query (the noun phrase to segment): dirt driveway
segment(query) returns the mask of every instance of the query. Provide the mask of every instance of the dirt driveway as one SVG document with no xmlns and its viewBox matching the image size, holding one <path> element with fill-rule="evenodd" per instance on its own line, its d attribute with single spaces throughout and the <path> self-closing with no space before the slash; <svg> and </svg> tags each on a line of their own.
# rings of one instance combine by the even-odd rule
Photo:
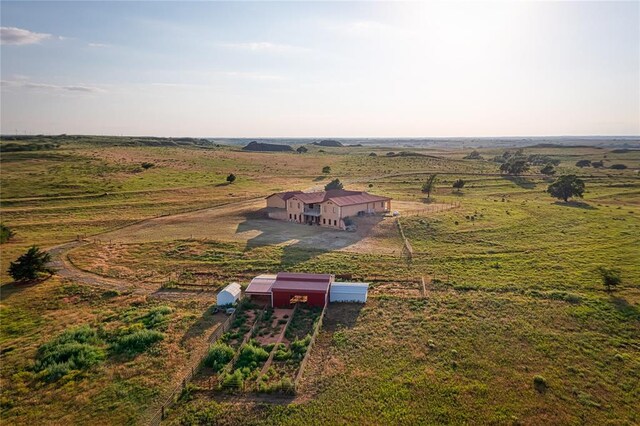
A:
<svg viewBox="0 0 640 426">
<path fill-rule="evenodd" d="M 393 218 L 374 217 L 356 218 L 357 232 L 348 232 L 320 227 L 286 222 L 267 218 L 263 210 L 266 202 L 262 199 L 237 202 L 231 204 L 193 212 L 151 219 L 101 236 L 102 240 L 125 243 L 136 243 L 156 241 L 170 241 L 184 239 L 204 239 L 245 243 L 248 247 L 279 244 L 326 250 L 341 250 L 357 252 L 374 252 L 388 254 L 401 254 L 402 246 Z M 424 204 L 412 202 L 394 202 L 394 209 L 401 212 L 423 208 Z"/>
</svg>

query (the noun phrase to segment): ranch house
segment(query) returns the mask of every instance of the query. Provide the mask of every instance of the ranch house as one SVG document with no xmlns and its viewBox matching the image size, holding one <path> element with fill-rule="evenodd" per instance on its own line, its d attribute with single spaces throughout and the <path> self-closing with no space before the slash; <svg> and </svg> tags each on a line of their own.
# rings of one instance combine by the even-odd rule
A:
<svg viewBox="0 0 640 426">
<path fill-rule="evenodd" d="M 349 217 L 386 213 L 391 210 L 391 198 L 370 194 L 366 192 L 343 190 L 343 189 L 305 193 L 301 191 L 293 191 L 274 193 L 266 198 L 268 213 L 270 218 L 306 224 L 316 225 L 341 229 L 345 229 L 345 219 Z"/>
</svg>

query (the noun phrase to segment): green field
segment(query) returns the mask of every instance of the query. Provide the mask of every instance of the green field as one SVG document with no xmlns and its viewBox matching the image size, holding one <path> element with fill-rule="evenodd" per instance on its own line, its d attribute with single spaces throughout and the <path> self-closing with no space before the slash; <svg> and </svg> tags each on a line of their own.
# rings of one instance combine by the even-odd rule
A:
<svg viewBox="0 0 640 426">
<path fill-rule="evenodd" d="M 33 243 L 45 248 L 82 236 L 100 238 L 100 234 L 150 218 L 261 197 L 278 190 L 311 188 L 337 176 L 351 188 L 364 189 L 408 202 L 425 202 L 420 188 L 429 173 L 440 176 L 431 204 L 454 203 L 460 207 L 442 211 L 402 215 L 399 220 L 413 249 L 413 258 L 388 248 L 397 246 L 400 236 L 389 225 L 362 244 L 333 249 L 295 245 L 204 239 L 171 239 L 170 229 L 164 241 L 91 243 L 69 253 L 71 261 L 81 269 L 136 285 L 180 288 L 179 275 L 196 276 L 182 281 L 214 288 L 230 281 L 245 283 L 255 274 L 282 270 L 342 274 L 373 283 L 365 307 L 331 305 L 306 368 L 299 394 L 289 404 L 215 399 L 209 391 L 197 391 L 177 404 L 166 421 L 170 424 L 531 424 L 640 424 L 640 246 L 640 151 L 576 147 L 524 148 L 524 155 L 545 155 L 560 162 L 556 174 L 577 174 L 587 183 L 584 198 L 564 204 L 544 193 L 552 178 L 542 176 L 537 165 L 521 177 L 501 176 L 492 158 L 505 150 L 480 149 L 485 160 L 463 160 L 470 150 L 409 150 L 422 155 L 387 156 L 408 149 L 359 147 L 311 149 L 307 154 L 242 152 L 235 148 L 197 145 L 149 146 L 134 140 L 113 138 L 57 139 L 58 148 L 1 153 L 1 221 L 16 233 L 2 248 L 1 357 L 2 419 L 9 423 L 82 423 L 91 418 L 101 424 L 144 424 L 146 406 L 156 404 L 179 376 L 179 369 L 218 321 L 206 313 L 214 295 L 166 302 L 132 293 L 114 294 L 57 277 L 29 286 L 12 283 L 6 272 L 9 263 Z M 95 346 L 107 353 L 101 363 L 47 382 L 37 370 L 38 348 L 67 330 L 83 324 L 97 329 L 100 340 Z M 165 305 L 172 309 L 161 331 L 165 338 L 136 356 L 118 356 L 116 331 L 140 322 L 149 311 Z M 598 265 L 618 269 L 624 283 L 613 293 L 606 292 L 596 271 Z M 604 168 L 574 166 L 581 159 L 605 160 Z M 456 178 L 467 181 L 461 192 L 451 189 Z M 227 174 L 235 173 L 239 180 L 230 186 L 223 183 Z M 333 169 L 327 178 L 320 171 L 326 164 Z M 627 170 L 610 169 L 610 164 L 626 164 Z M 142 162 L 155 164 L 143 170 Z"/>
</svg>

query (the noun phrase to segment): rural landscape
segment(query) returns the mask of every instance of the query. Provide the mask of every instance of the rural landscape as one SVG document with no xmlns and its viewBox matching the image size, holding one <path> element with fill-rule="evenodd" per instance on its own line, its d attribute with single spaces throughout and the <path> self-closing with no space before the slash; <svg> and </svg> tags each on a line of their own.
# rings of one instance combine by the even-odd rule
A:
<svg viewBox="0 0 640 426">
<path fill-rule="evenodd" d="M 174 398 L 163 414 L 162 424 L 295 424 L 306 423 L 417 424 L 421 423 L 638 424 L 640 364 L 640 151 L 633 140 L 618 144 L 632 147 L 539 144 L 518 148 L 416 149 L 393 146 L 322 146 L 309 141 L 285 152 L 249 151 L 212 140 L 59 136 L 2 138 L 2 291 L 1 328 L 2 420 L 10 424 L 51 423 L 145 424 L 153 420 L 170 395 Z M 364 304 L 329 304 L 299 378 L 297 374 L 320 311 L 299 309 L 291 319 L 245 300 L 241 303 L 227 333 L 216 332 L 230 317 L 215 309 L 216 293 L 231 281 L 246 286 L 253 276 L 281 271 L 335 274 L 370 283 L 369 298 Z M 264 197 L 278 191 L 319 189 L 338 178 L 346 188 L 392 197 L 392 213 L 355 219 L 358 228 L 353 232 L 272 220 L 264 215 Z M 50 253 L 52 269 L 27 282 L 14 282 L 8 267 L 33 246 Z M 584 185 L 584 192 L 565 201 L 547 191 L 561 176 L 575 175 Z M 621 280 L 605 288 L 602 270 Z M 273 353 L 270 367 L 262 371 L 269 354 Z M 423 188 L 435 176 L 429 195 Z M 504 164 L 522 167 L 510 172 Z M 284 343 L 272 344 L 280 333 Z"/>
<path fill-rule="evenodd" d="M 78 425 L 207 426 L 640 425 L 640 2 L 636 1 L 83 1 L 0 1 L 0 426 Z"/>
</svg>

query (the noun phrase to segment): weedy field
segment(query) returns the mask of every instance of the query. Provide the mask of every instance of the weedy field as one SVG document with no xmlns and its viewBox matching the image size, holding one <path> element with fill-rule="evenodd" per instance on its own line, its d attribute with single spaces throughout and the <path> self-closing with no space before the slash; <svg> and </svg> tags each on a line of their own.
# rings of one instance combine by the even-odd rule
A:
<svg viewBox="0 0 640 426">
<path fill-rule="evenodd" d="M 171 424 L 416 424 L 471 423 L 634 424 L 640 422 L 636 405 L 640 392 L 640 151 L 548 146 L 525 148 L 521 154 L 539 163 L 520 176 L 500 175 L 498 160 L 505 150 L 480 149 L 481 159 L 468 159 L 471 150 L 448 151 L 369 147 L 311 148 L 307 154 L 239 152 L 236 148 L 211 145 L 148 146 L 130 139 L 57 139 L 57 146 L 35 151 L 2 152 L 2 222 L 16 233 L 2 248 L 1 356 L 2 362 L 2 419 L 18 424 L 38 422 L 119 424 L 143 422 L 146 407 L 157 402 L 179 375 L 179 368 L 221 319 L 206 312 L 214 294 L 171 301 L 89 287 L 56 277 L 31 285 L 14 284 L 6 274 L 7 265 L 32 244 L 47 247 L 85 235 L 92 242 L 68 253 L 77 268 L 125 282 L 189 293 L 194 287 L 212 290 L 230 281 L 248 282 L 255 274 L 282 270 L 341 274 L 372 283 L 366 306 L 331 305 L 306 368 L 300 392 L 290 405 L 222 398 L 198 389 L 181 399 L 166 421 Z M 414 254 L 407 256 L 394 218 L 382 219 L 358 235 L 329 231 L 313 236 L 305 225 L 273 224 L 242 210 L 241 206 L 257 206 L 253 200 L 278 190 L 317 188 L 337 176 L 351 188 L 387 195 L 399 202 L 400 222 Z M 585 198 L 565 203 L 544 192 L 554 178 L 538 173 L 548 159 L 557 163 L 555 175 L 576 174 L 586 182 Z M 606 292 L 595 269 L 599 266 L 618 269 L 624 283 L 612 293 Z M 53 368 L 57 345 L 81 354 L 90 362 Z M 438 184 L 428 200 L 420 189 L 429 174 L 438 173 Z M 138 342 L 142 350 L 122 355 L 123 341 Z M 578 160 L 603 161 L 603 167 L 575 167 Z M 196 213 L 141 222 L 149 218 L 207 208 Z M 224 179 L 231 172 L 239 178 L 229 186 Z M 162 326 L 144 319 L 163 315 Z M 458 178 L 466 182 L 460 190 L 451 187 Z M 278 225 L 301 227 L 286 233 Z M 456 206 L 448 209 L 428 209 L 436 205 Z M 73 331 L 84 324 L 90 331 Z M 331 174 L 320 172 L 328 164 Z"/>
</svg>

